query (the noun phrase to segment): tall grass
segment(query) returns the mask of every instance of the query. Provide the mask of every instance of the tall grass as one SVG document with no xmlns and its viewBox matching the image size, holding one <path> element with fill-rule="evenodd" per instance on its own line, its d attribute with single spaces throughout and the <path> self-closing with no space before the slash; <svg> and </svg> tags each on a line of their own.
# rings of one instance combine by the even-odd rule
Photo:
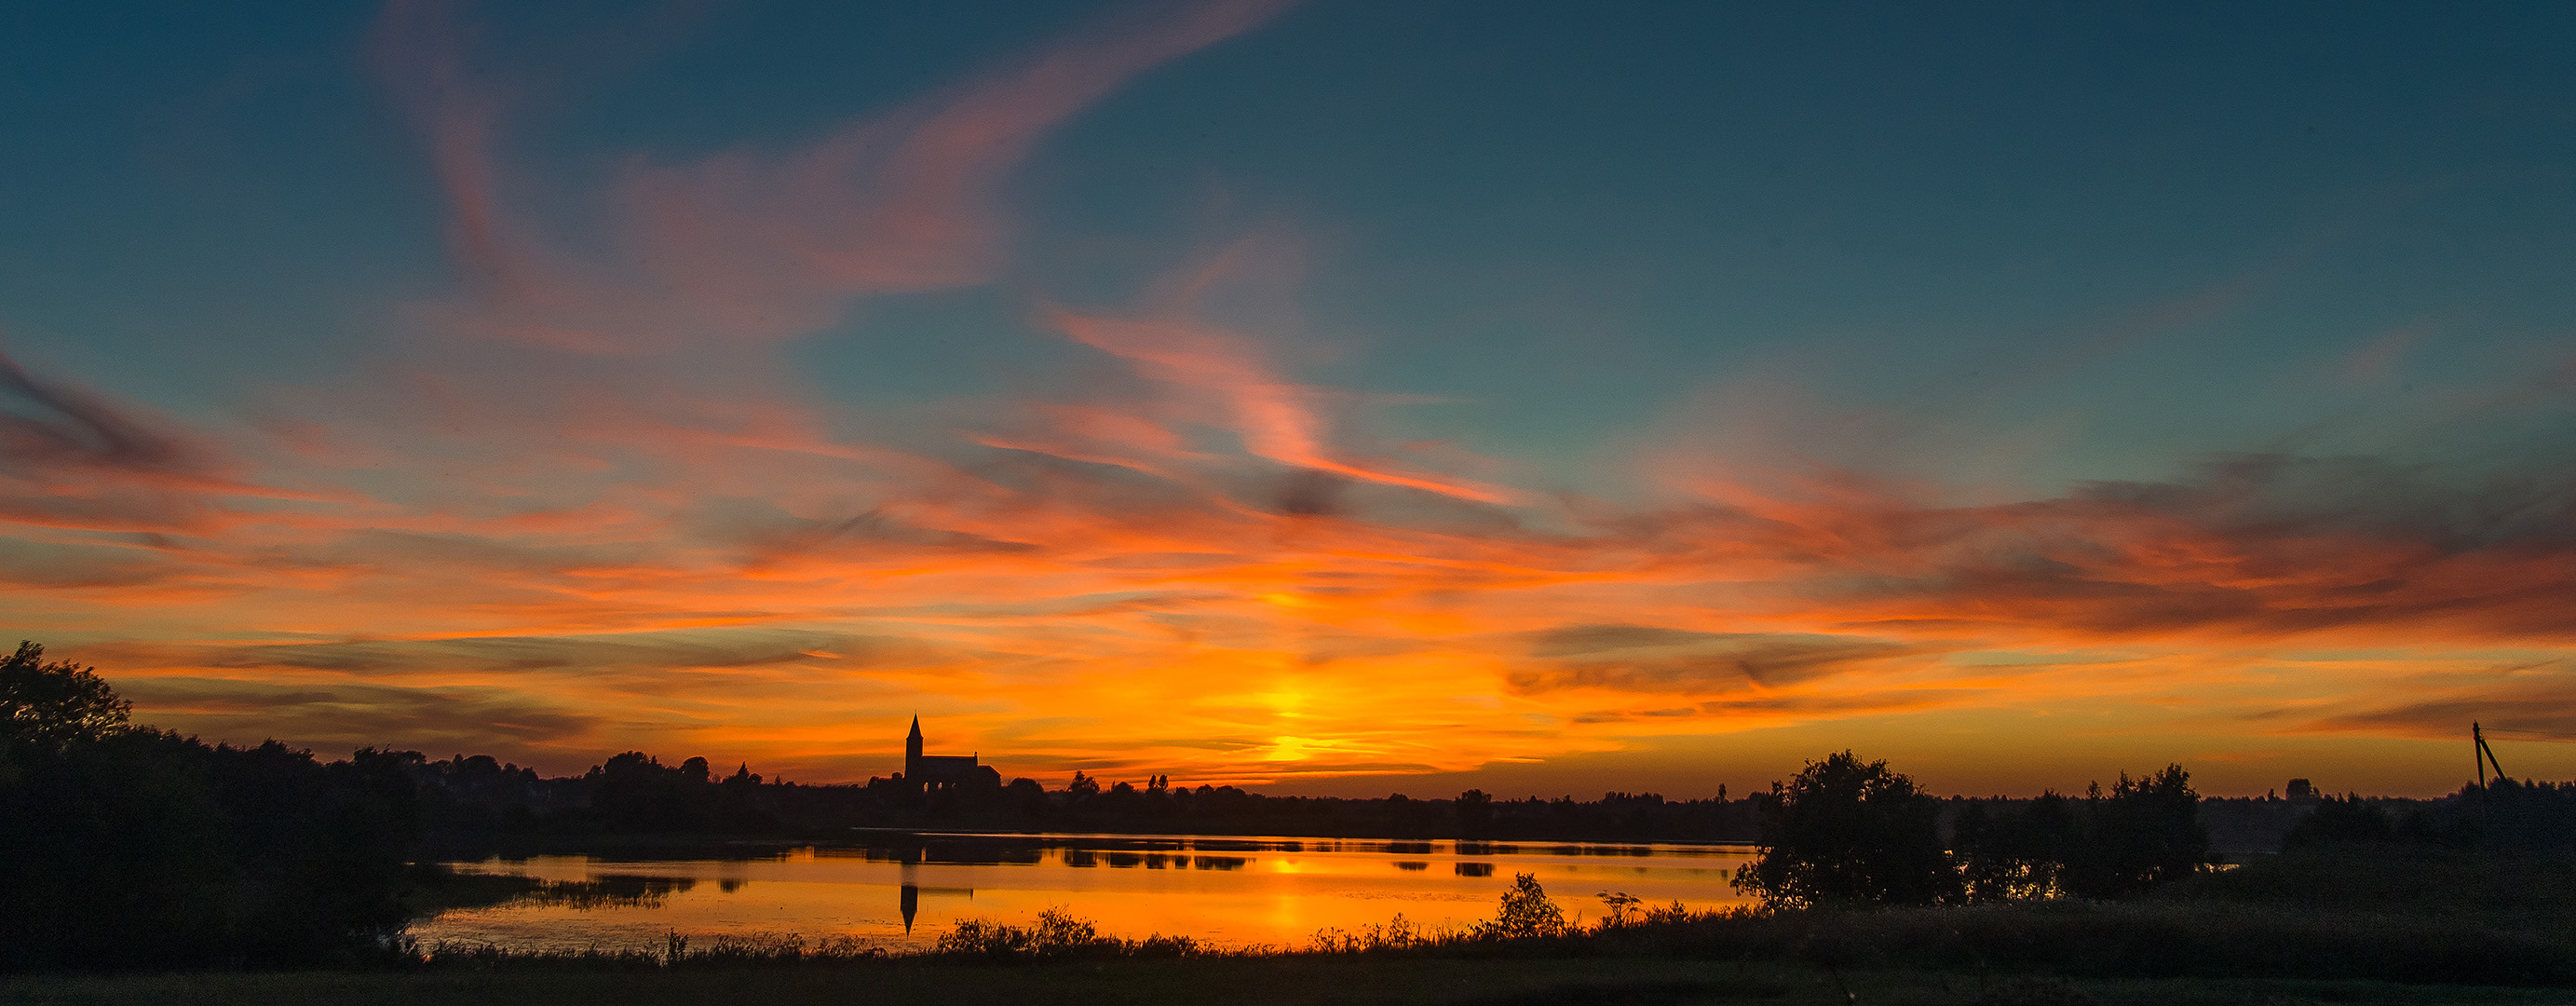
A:
<svg viewBox="0 0 2576 1006">
<path fill-rule="evenodd" d="M 1131 958 L 1165 958 L 1204 955 L 1209 951 L 1191 937 L 1154 934 L 1141 939 L 1124 939 L 1099 933 L 1094 923 L 1073 917 L 1059 908 L 1043 909 L 1033 926 L 1019 927 L 978 919 L 960 920 L 952 931 L 941 936 L 931 954 L 942 958 L 1002 961 Z"/>
</svg>

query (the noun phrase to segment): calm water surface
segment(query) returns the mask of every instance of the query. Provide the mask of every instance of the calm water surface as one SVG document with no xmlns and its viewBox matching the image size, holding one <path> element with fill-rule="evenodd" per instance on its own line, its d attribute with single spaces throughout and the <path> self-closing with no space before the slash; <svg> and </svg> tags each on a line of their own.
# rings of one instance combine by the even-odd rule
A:
<svg viewBox="0 0 2576 1006">
<path fill-rule="evenodd" d="M 559 884 L 545 896 L 487 908 L 449 911 L 413 927 L 424 946 L 444 941 L 532 949 L 658 949 L 673 930 L 700 939 L 719 935 L 794 934 L 817 940 L 846 936 L 897 949 L 926 947 L 961 917 L 1025 923 L 1043 909 L 1059 906 L 1120 936 L 1186 935 L 1224 945 L 1302 945 L 1320 929 L 1378 925 L 1396 914 L 1438 928 L 1488 919 L 1516 873 L 1533 873 L 1566 910 L 1598 918 L 1600 891 L 1624 892 L 1657 904 L 1678 900 L 1698 909 L 1739 902 L 1727 880 L 1754 852 L 1746 846 L 1628 845 L 1172 836 L 942 835 L 882 839 L 845 847 L 806 847 L 757 858 L 641 859 L 551 856 L 450 863 L 462 872 L 523 875 Z"/>
</svg>

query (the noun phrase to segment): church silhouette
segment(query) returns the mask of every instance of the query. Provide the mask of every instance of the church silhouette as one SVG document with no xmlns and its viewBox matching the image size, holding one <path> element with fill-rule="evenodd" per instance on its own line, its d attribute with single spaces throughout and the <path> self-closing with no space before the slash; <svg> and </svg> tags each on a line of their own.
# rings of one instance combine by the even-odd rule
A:
<svg viewBox="0 0 2576 1006">
<path fill-rule="evenodd" d="M 898 779 L 918 792 L 962 787 L 979 788 L 997 788 L 1002 784 L 997 769 L 979 764 L 980 753 L 967 756 L 933 756 L 924 754 L 924 739 L 917 714 L 913 719 L 906 745 L 905 767 Z"/>
</svg>

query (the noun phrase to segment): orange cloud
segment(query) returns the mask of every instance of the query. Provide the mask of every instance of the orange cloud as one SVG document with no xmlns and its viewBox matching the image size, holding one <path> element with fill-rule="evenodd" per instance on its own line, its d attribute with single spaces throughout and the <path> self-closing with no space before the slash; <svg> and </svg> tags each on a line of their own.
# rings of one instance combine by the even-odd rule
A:
<svg viewBox="0 0 2576 1006">
<path fill-rule="evenodd" d="M 1424 491 L 1479 503 L 1506 503 L 1511 495 L 1498 487 L 1426 472 L 1408 470 L 1383 459 L 1348 459 L 1326 449 L 1326 432 L 1310 390 L 1282 379 L 1261 360 L 1250 339 L 1183 320 L 1117 320 L 1057 312 L 1050 319 L 1073 339 L 1131 362 L 1147 377 L 1219 396 L 1228 424 L 1241 436 L 1244 448 L 1254 456 L 1314 472 Z"/>
</svg>

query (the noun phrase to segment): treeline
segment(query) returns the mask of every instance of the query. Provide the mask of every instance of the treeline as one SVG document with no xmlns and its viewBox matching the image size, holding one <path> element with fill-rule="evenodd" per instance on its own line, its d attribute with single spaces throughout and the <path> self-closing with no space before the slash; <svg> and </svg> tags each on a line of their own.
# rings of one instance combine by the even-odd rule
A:
<svg viewBox="0 0 2576 1006">
<path fill-rule="evenodd" d="M 1652 793 L 1609 792 L 1599 799 L 1547 798 L 1499 799 L 1474 789 L 1452 798 L 1267 796 L 1230 786 L 1174 786 L 1165 775 L 1107 785 L 1078 771 L 1061 790 L 1024 777 L 1000 786 L 915 789 L 898 778 L 822 786 L 767 780 L 744 765 L 719 776 L 704 757 L 669 764 L 642 752 L 624 752 L 580 775 L 553 778 L 482 754 L 431 761 L 416 752 L 382 752 L 415 785 L 424 831 L 445 842 L 522 837 L 577 840 L 643 836 L 827 837 L 854 828 L 1618 842 L 1763 842 L 1767 795 L 1674 800 Z M 2060 881 L 2041 866 L 2066 850 L 2110 851 L 2180 827 L 2171 818 L 2129 811 L 2158 801 L 2191 806 L 2203 851 L 2272 852 L 2289 843 L 2365 838 L 2468 849 L 2563 847 L 2576 839 L 2576 787 L 2505 779 L 2436 800 L 2315 796 L 2183 799 L 2171 778 L 2153 774 L 2076 798 L 2051 792 L 2036 798 L 1946 798 L 1934 813 L 1943 847 L 1979 857 L 1978 890 L 2000 890 Z M 2066 884 L 2113 892 L 2127 883 L 2078 863 Z"/>
<path fill-rule="evenodd" d="M 362 749 L 349 760 L 327 764 L 275 742 L 241 749 L 128 724 L 128 705 L 89 669 L 44 661 L 41 647 L 24 643 L 0 664 L 0 970 L 148 967 L 257 967 L 352 963 L 388 952 L 405 926 L 406 861 L 417 839 L 416 786 L 400 769 L 400 758 Z"/>
<path fill-rule="evenodd" d="M 1230 786 L 1173 786 L 1165 776 L 1106 785 L 1078 771 L 1062 790 L 1023 777 L 1001 786 L 920 789 L 883 777 L 865 784 L 821 785 L 767 782 L 743 765 L 719 778 L 702 757 L 668 766 L 655 756 L 629 751 L 577 777 L 541 778 L 534 771 L 478 755 L 430 761 L 413 754 L 394 755 L 418 787 L 425 826 L 444 843 L 489 839 L 658 835 L 829 836 L 854 827 L 965 830 L 1580 841 L 1749 841 L 1756 833 L 1754 804 L 1723 799 L 1670 800 L 1653 793 L 1609 793 L 1599 800 L 1549 799 L 1498 800 L 1473 789 L 1454 799 L 1265 796 Z"/>
<path fill-rule="evenodd" d="M 795 831 L 777 811 L 782 804 L 795 803 L 786 792 L 800 787 L 767 784 L 745 767 L 728 776 L 717 778 L 704 758 L 691 758 L 674 767 L 637 751 L 620 754 L 580 776 L 548 779 L 531 770 L 481 755 L 431 761 L 416 751 L 394 754 L 405 777 L 416 788 L 423 826 L 434 835 L 775 835 Z"/>
<path fill-rule="evenodd" d="M 2133 779 L 2124 773 L 2107 790 L 2095 783 L 2079 798 L 2051 792 L 2026 800 L 1937 800 L 1881 761 L 1865 762 L 1847 751 L 1808 764 L 1799 775 L 1758 798 L 1760 858 L 1740 870 L 1735 885 L 1781 907 L 1861 903 L 1930 905 L 2070 898 L 2100 900 L 2130 897 L 2220 866 L 2201 813 L 2202 801 L 2179 764 Z M 2435 801 L 2369 800 L 2354 796 L 2237 802 L 2287 808 L 2299 814 L 2283 839 L 2291 852 L 2353 844 L 2408 845 L 2457 851 L 2512 852 L 2576 850 L 2576 785 L 2503 779 Z"/>
<path fill-rule="evenodd" d="M 764 780 L 745 765 L 720 776 L 700 757 L 669 766 L 654 756 L 628 751 L 580 775 L 552 778 L 481 755 L 406 762 L 406 770 L 420 785 L 427 829 L 441 840 L 469 845 L 488 839 L 588 840 L 606 836 L 668 835 L 822 836 L 856 827 L 957 830 L 1221 834 L 1353 838 L 1475 838 L 1512 841 L 1755 842 L 1760 836 L 1759 796 L 1727 800 L 1722 784 L 1713 798 L 1671 800 L 1654 793 L 1610 792 L 1593 801 L 1570 797 L 1502 799 L 1472 789 L 1454 798 L 1268 796 L 1228 786 L 1176 786 L 1163 777 L 1107 784 L 1081 773 L 1057 790 L 1025 777 L 1001 786 L 917 791 L 892 778 L 847 785 L 807 785 Z M 2202 815 L 2217 848 L 2240 852 L 2271 852 L 2316 801 L 2257 798 L 2202 800 Z M 1950 798 L 1940 809 L 1944 840 L 1981 814 L 2011 814 L 2032 800 Z M 2403 814 L 2419 801 L 2382 799 L 2373 804 Z"/>
<path fill-rule="evenodd" d="M 2438 801 L 2376 800 L 2352 795 L 2322 798 L 2289 832 L 2284 843 L 2291 848 L 2326 846 L 2343 843 L 2392 843 L 2458 849 L 2539 851 L 2576 848 L 2576 784 L 2499 778 L 2483 787 L 2464 787 L 2460 793 Z"/>
<path fill-rule="evenodd" d="M 1970 801 L 1957 811 L 1948 836 L 1942 834 L 1943 801 L 1921 791 L 1911 778 L 1846 751 L 1809 764 L 1792 780 L 1775 784 L 1761 802 L 1761 857 L 1740 869 L 1735 884 L 1774 905 L 1796 907 L 1856 903 L 1920 905 L 2071 897 L 2097 899 L 2125 897 L 2200 872 L 2216 863 L 2187 772 L 2176 765 L 2135 780 L 2124 775 L 2106 792 L 2096 784 L 2080 801 L 2051 793 L 2030 801 Z"/>
</svg>

